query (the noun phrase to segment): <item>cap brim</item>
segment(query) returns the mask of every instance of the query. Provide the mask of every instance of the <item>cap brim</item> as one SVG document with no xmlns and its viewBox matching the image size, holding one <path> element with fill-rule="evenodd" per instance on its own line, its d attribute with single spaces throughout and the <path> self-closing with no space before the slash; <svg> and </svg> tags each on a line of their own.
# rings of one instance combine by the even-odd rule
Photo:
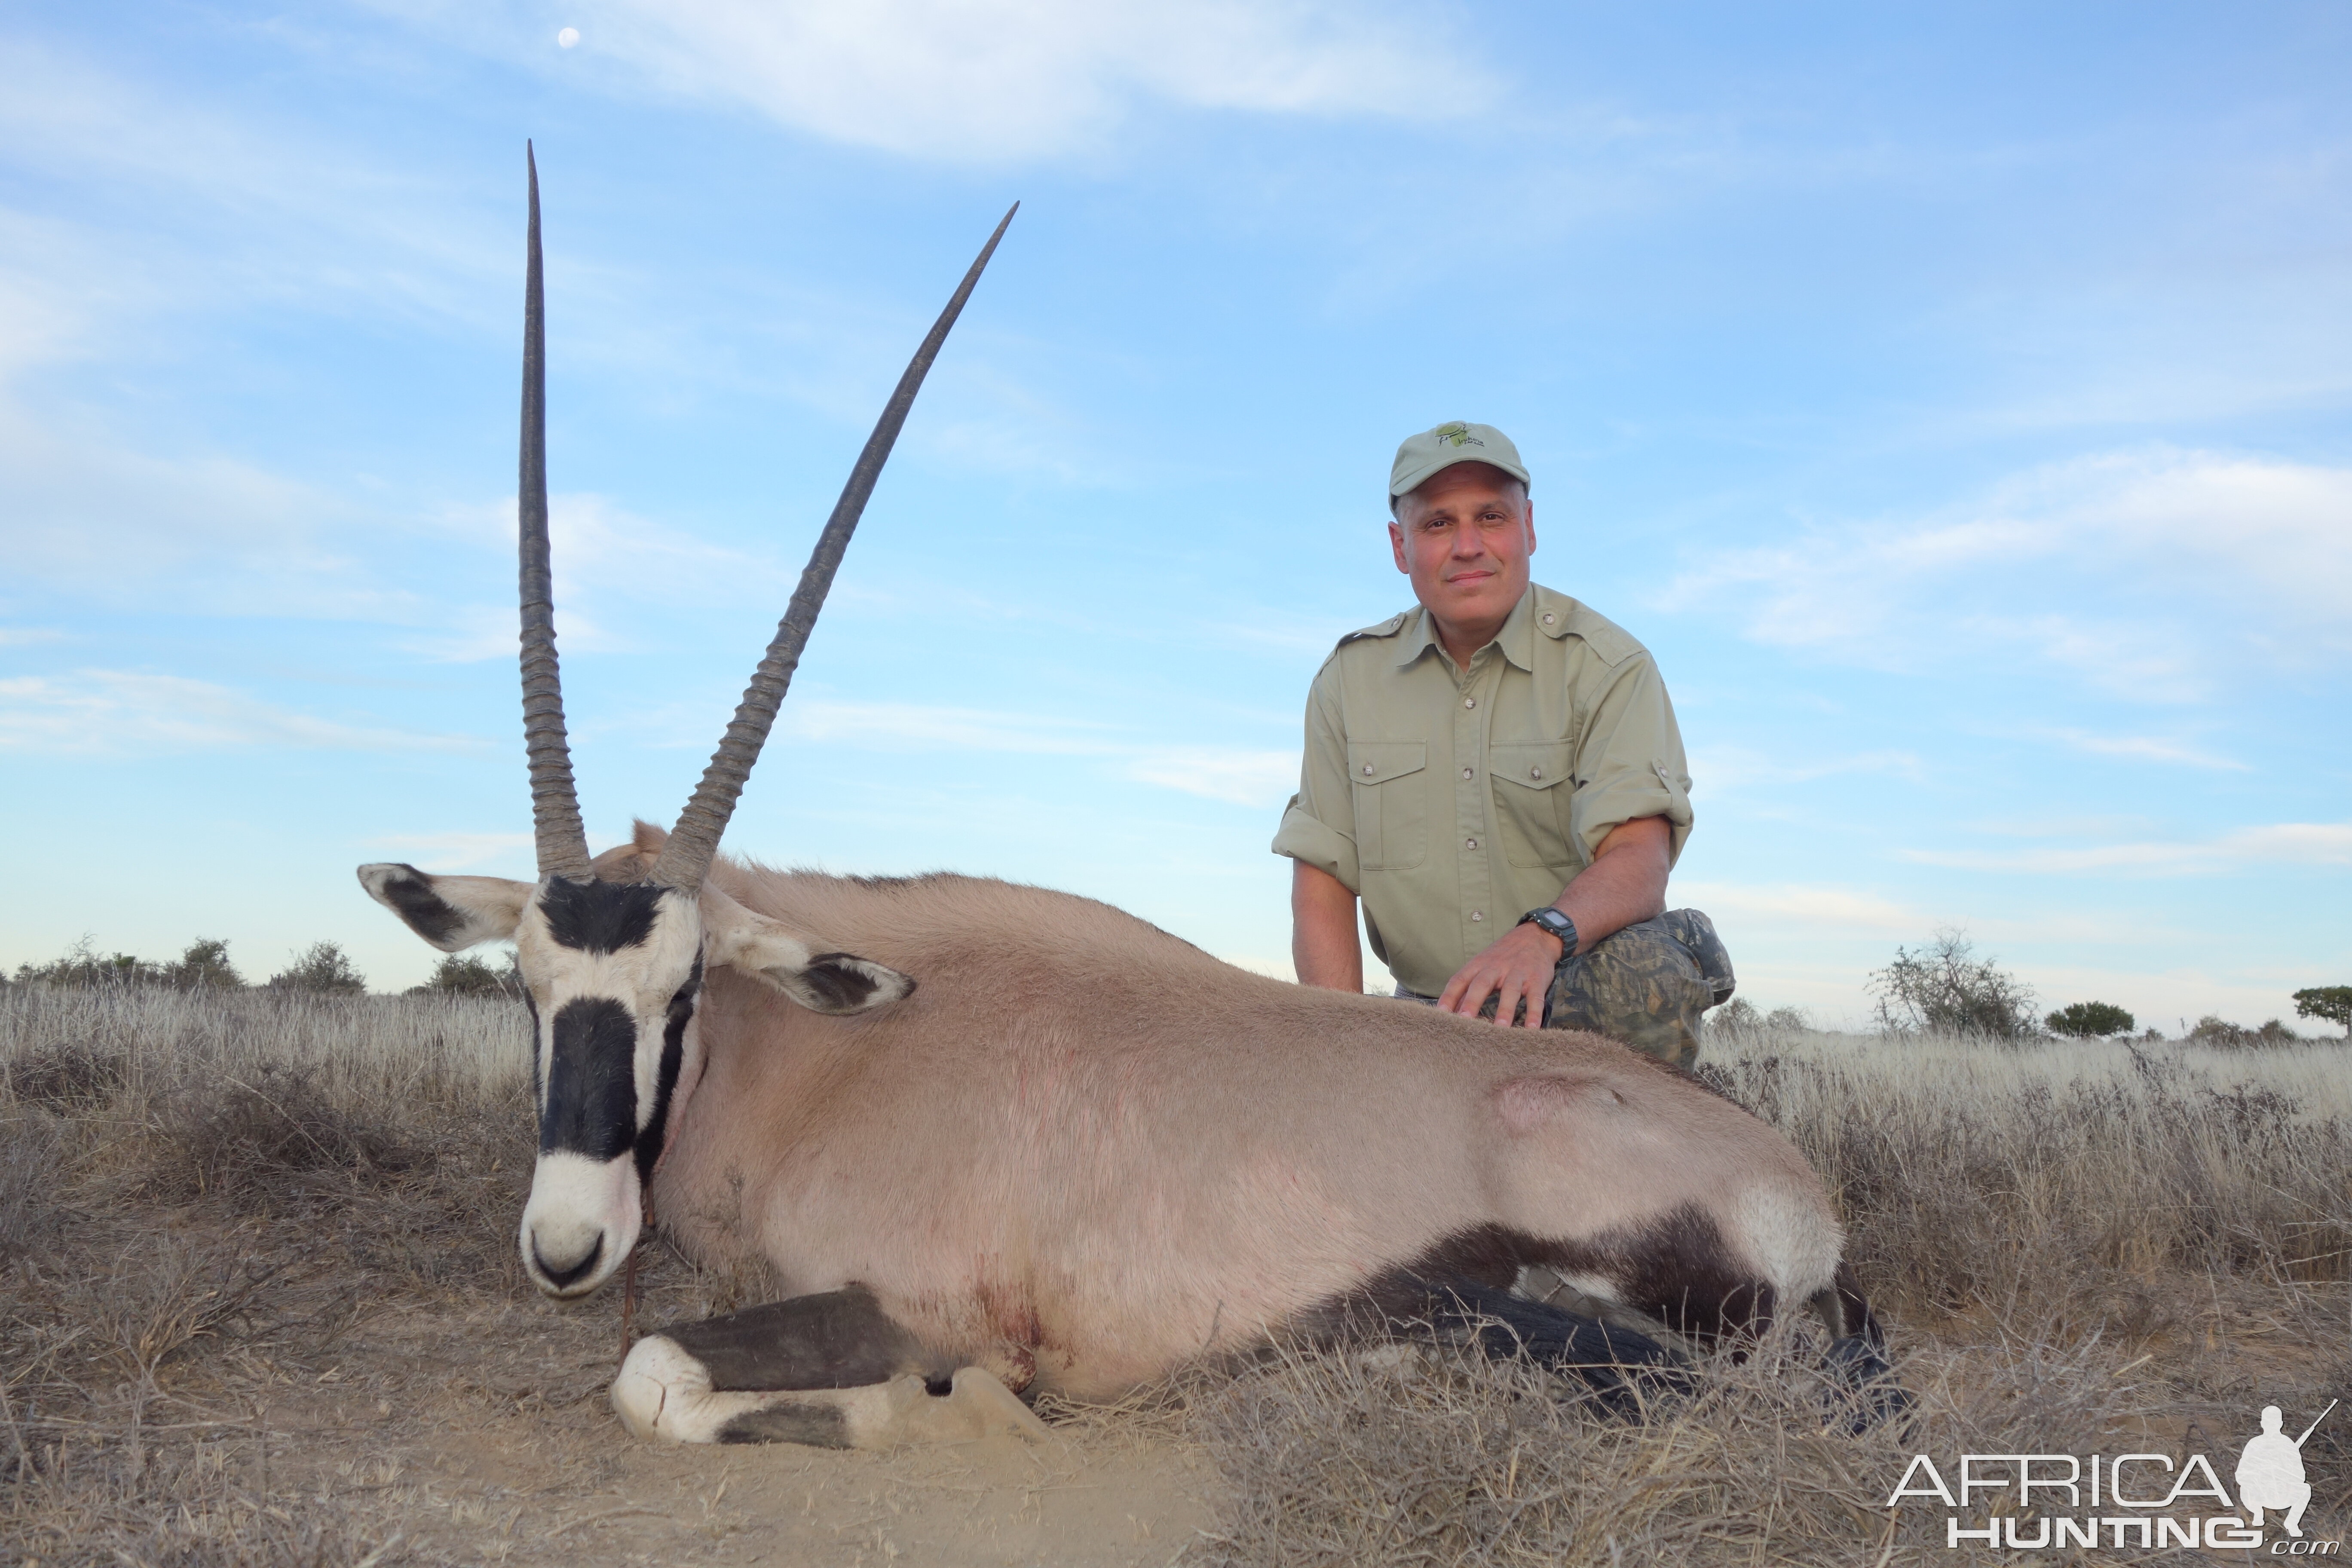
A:
<svg viewBox="0 0 2352 1568">
<path fill-rule="evenodd" d="M 1531 478 L 1525 469 L 1517 465 L 1490 457 L 1440 457 L 1400 478 L 1392 477 L 1390 493 L 1392 498 L 1409 493 L 1445 468 L 1466 463 L 1482 463 L 1508 474 L 1531 489 Z"/>
</svg>

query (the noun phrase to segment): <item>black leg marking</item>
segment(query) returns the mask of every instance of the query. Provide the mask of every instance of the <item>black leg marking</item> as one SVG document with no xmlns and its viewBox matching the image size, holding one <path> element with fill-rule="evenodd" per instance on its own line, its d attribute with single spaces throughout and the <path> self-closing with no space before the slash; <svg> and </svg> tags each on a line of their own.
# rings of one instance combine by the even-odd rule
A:
<svg viewBox="0 0 2352 1568">
<path fill-rule="evenodd" d="M 541 1152 L 568 1151 L 605 1162 L 628 1152 L 636 1134 L 634 1060 L 636 1029 L 634 1018 L 623 1005 L 608 998 L 574 998 L 557 1010 L 551 1024 L 552 1043 L 540 1143 Z"/>
<path fill-rule="evenodd" d="M 780 1442 L 843 1449 L 852 1447 L 844 1413 L 837 1408 L 784 1404 L 735 1416 L 719 1430 L 716 1440 L 722 1444 L 754 1444 Z"/>
<path fill-rule="evenodd" d="M 1683 1335 L 1710 1343 L 1727 1333 L 1760 1331 L 1771 1320 L 1775 1305 L 1771 1289 L 1737 1269 L 1713 1218 L 1696 1205 L 1688 1204 L 1646 1224 L 1578 1242 L 1555 1241 L 1491 1225 L 1463 1231 L 1433 1247 L 1408 1269 L 1426 1277 L 1461 1276 L 1492 1289 L 1508 1290 L 1522 1266 L 1543 1265 L 1564 1276 L 1578 1275 L 1607 1280 L 1622 1302 Z"/>
<path fill-rule="evenodd" d="M 1374 1279 L 1364 1291 L 1308 1314 L 1304 1327 L 1311 1339 L 1345 1341 L 1370 1336 L 1415 1338 L 1475 1348 L 1496 1361 L 1524 1356 L 1548 1370 L 1582 1382 L 1603 1408 L 1617 1415 L 1639 1415 L 1645 1400 L 1688 1390 L 1689 1383 L 1679 1357 L 1643 1334 L 1513 1295 L 1507 1289 L 1458 1274 L 1434 1274 L 1411 1268 L 1394 1269 Z"/>
<path fill-rule="evenodd" d="M 380 891 L 404 921 L 416 934 L 438 947 L 465 925 L 467 916 L 435 892 L 427 876 L 404 863 L 398 868 L 402 874 L 384 880 Z"/>
<path fill-rule="evenodd" d="M 934 1383 L 952 1373 L 952 1364 L 929 1353 L 911 1333 L 887 1315 L 867 1289 L 853 1286 L 838 1291 L 800 1297 L 662 1331 L 665 1336 L 705 1366 L 714 1390 L 757 1392 L 850 1388 L 887 1382 L 913 1372 Z"/>
<path fill-rule="evenodd" d="M 1913 1395 L 1896 1381 L 1886 1350 L 1884 1331 L 1871 1310 L 1850 1267 L 1842 1262 L 1832 1286 L 1818 1293 L 1809 1303 L 1833 1336 L 1826 1358 L 1836 1390 L 1830 1401 L 1832 1420 L 1843 1414 L 1847 1429 L 1857 1435 L 1906 1417 L 1916 1405 Z"/>
<path fill-rule="evenodd" d="M 561 945 L 594 953 L 609 953 L 643 944 L 650 935 L 664 889 L 656 883 L 624 884 L 595 881 L 580 882 L 552 876 L 539 901 L 551 938 Z"/>
</svg>

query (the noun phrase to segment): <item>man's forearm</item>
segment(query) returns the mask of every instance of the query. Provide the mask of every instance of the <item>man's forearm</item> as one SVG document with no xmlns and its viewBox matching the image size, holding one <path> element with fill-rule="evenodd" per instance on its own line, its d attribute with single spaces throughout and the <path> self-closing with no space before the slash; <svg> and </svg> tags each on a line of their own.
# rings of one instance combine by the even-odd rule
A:
<svg viewBox="0 0 2352 1568">
<path fill-rule="evenodd" d="M 1554 904 L 1576 924 L 1580 953 L 1629 925 L 1664 913 L 1673 829 L 1664 817 L 1648 817 L 1619 825 L 1604 837 L 1591 863 L 1572 879 Z"/>
<path fill-rule="evenodd" d="M 1334 877 L 1301 861 L 1294 861 L 1293 910 L 1293 959 L 1298 983 L 1308 986 L 1360 993 L 1363 988 L 1362 957 L 1357 925 L 1356 895 Z"/>
</svg>

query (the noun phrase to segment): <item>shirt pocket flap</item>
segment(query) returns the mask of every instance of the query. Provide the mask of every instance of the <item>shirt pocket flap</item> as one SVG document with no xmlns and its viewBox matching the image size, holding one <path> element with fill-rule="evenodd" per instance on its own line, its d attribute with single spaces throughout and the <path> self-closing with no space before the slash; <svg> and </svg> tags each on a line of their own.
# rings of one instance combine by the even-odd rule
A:
<svg viewBox="0 0 2352 1568">
<path fill-rule="evenodd" d="M 1426 766 L 1427 742 L 1349 742 L 1348 749 L 1349 777 L 1356 784 L 1374 785 L 1423 770 Z"/>
<path fill-rule="evenodd" d="M 1548 789 L 1570 779 L 1572 764 L 1572 746 L 1567 742 L 1494 743 L 1489 749 L 1491 769 L 1495 779 L 1531 789 Z"/>
</svg>

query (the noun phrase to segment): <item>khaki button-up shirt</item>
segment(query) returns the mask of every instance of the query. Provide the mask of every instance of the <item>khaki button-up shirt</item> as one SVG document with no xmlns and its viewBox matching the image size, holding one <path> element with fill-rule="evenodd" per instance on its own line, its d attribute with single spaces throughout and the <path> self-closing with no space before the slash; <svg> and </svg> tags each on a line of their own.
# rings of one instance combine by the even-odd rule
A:
<svg viewBox="0 0 2352 1568">
<path fill-rule="evenodd" d="M 1526 910 L 1554 902 L 1612 828 L 1631 819 L 1666 816 L 1677 858 L 1693 823 L 1685 752 L 1667 692 L 1650 654 L 1622 629 L 1570 596 L 1531 585 L 1494 639 L 1457 670 L 1422 607 L 1343 637 L 1313 682 L 1307 708 L 1301 786 L 1286 809 L 1272 849 L 1325 870 L 1362 898 L 1370 946 L 1408 989 L 1433 995 L 1470 957 L 1500 937 Z"/>
</svg>

